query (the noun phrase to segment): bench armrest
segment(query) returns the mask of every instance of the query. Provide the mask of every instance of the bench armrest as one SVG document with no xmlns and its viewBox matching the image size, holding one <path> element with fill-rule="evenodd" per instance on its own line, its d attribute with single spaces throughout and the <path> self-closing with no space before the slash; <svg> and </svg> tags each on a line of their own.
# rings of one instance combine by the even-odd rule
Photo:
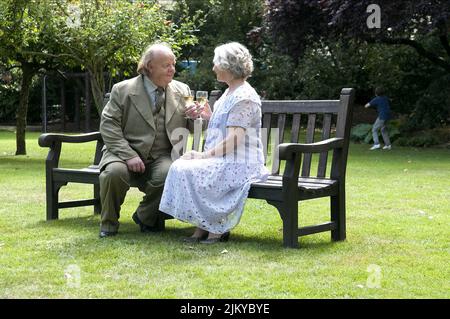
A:
<svg viewBox="0 0 450 319">
<path fill-rule="evenodd" d="M 100 161 L 101 157 L 101 150 L 103 146 L 103 140 L 100 132 L 94 132 L 90 133 L 74 135 L 70 135 L 53 133 L 46 133 L 39 136 L 38 142 L 39 146 L 44 147 L 49 147 L 50 149 L 48 153 L 46 161 L 47 175 L 49 175 L 52 169 L 58 167 L 59 160 L 61 152 L 62 143 L 82 143 L 94 141 L 97 141 L 93 164 L 97 165 Z"/>
<path fill-rule="evenodd" d="M 344 138 L 330 138 L 316 143 L 305 144 L 297 143 L 283 143 L 278 145 L 279 157 L 280 160 L 285 160 L 292 159 L 294 154 L 299 153 L 319 153 L 326 152 L 332 149 L 342 148 L 344 144 Z"/>
<path fill-rule="evenodd" d="M 51 147 L 53 144 L 65 142 L 70 143 L 80 143 L 89 142 L 97 140 L 98 141 L 102 141 L 102 137 L 100 132 L 94 132 L 90 133 L 73 135 L 60 134 L 52 133 L 41 134 L 38 140 L 39 146 L 44 147 Z"/>
</svg>

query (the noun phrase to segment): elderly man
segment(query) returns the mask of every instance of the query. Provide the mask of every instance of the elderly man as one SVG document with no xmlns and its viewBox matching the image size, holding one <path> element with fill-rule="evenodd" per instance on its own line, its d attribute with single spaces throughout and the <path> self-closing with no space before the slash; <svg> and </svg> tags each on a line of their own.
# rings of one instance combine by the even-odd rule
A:
<svg viewBox="0 0 450 319">
<path fill-rule="evenodd" d="M 100 165 L 100 195 L 102 207 L 101 216 L 100 238 L 117 235 L 119 225 L 120 208 L 131 185 L 136 186 L 145 194 L 132 218 L 142 232 L 149 232 L 158 231 L 158 220 L 161 216 L 158 208 L 166 176 L 172 162 L 171 153 L 173 146 L 178 143 L 181 139 L 171 139 L 172 133 L 177 128 L 188 126 L 184 114 L 180 112 L 180 105 L 184 106 L 184 96 L 189 95 L 190 91 L 186 84 L 173 80 L 175 72 L 175 57 L 171 49 L 163 44 L 154 44 L 149 46 L 141 58 L 137 70 L 140 75 L 131 79 L 120 82 L 113 86 L 111 93 L 110 100 L 103 110 L 101 118 L 100 129 L 105 145 Z"/>
</svg>

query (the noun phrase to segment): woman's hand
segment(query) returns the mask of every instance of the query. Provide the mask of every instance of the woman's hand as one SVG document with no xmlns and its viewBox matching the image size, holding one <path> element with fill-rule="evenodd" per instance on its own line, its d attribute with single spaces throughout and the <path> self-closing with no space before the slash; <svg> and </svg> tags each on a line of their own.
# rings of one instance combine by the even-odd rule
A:
<svg viewBox="0 0 450 319">
<path fill-rule="evenodd" d="M 190 152 L 186 152 L 183 156 L 182 154 L 181 159 L 185 160 L 198 159 L 202 159 L 206 158 L 206 154 L 202 152 L 194 151 L 188 151 Z"/>
<path fill-rule="evenodd" d="M 200 115 L 203 119 L 207 120 L 211 120 L 210 119 L 212 115 L 212 111 L 208 102 L 207 101 L 201 109 L 201 111 Z"/>
<path fill-rule="evenodd" d="M 191 105 L 186 108 L 186 113 L 185 111 L 186 116 L 187 116 L 192 119 L 196 119 L 200 117 L 203 119 L 208 120 L 211 118 L 212 112 L 208 102 L 206 102 L 204 106 L 200 106 L 200 104 L 196 101 Z"/>
</svg>

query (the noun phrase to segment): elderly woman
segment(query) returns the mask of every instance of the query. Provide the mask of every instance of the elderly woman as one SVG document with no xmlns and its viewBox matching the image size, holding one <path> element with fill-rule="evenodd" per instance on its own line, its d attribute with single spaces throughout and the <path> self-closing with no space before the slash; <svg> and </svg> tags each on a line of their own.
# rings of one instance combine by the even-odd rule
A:
<svg viewBox="0 0 450 319">
<path fill-rule="evenodd" d="M 207 103 L 200 113 L 202 118 L 209 120 L 206 143 L 203 152 L 189 151 L 172 164 L 167 177 L 159 209 L 164 212 L 178 219 L 192 224 L 197 227 L 193 235 L 184 241 L 209 244 L 228 240 L 230 230 L 237 225 L 242 215 L 245 202 L 252 182 L 267 179 L 268 172 L 265 167 L 260 133 L 261 123 L 261 102 L 257 93 L 246 80 L 253 70 L 252 58 L 248 50 L 240 43 L 228 43 L 215 48 L 214 65 L 213 70 L 216 74 L 218 81 L 226 83 L 228 88 L 216 103 L 213 113 Z"/>
</svg>

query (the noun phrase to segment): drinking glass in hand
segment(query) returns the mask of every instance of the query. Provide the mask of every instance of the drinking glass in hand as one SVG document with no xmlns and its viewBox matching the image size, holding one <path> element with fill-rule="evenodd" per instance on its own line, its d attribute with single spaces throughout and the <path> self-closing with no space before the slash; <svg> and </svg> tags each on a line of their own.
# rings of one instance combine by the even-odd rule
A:
<svg viewBox="0 0 450 319">
<path fill-rule="evenodd" d="M 197 101 L 200 105 L 200 107 L 203 107 L 206 103 L 208 100 L 208 92 L 206 91 L 197 91 L 196 94 L 196 99 Z M 201 120 L 201 116 L 199 113 L 199 117 Z"/>
<path fill-rule="evenodd" d="M 207 101 L 208 99 L 208 92 L 206 91 L 197 91 L 196 94 L 196 98 L 198 103 L 203 107 Z"/>
<path fill-rule="evenodd" d="M 188 119 L 189 117 L 184 113 L 186 113 L 187 108 L 188 108 L 193 105 L 194 105 L 194 91 L 192 90 L 191 89 L 189 95 L 185 95 L 184 98 L 184 105 L 181 105 L 180 112 L 185 114 L 185 117 L 186 118 Z"/>
</svg>

